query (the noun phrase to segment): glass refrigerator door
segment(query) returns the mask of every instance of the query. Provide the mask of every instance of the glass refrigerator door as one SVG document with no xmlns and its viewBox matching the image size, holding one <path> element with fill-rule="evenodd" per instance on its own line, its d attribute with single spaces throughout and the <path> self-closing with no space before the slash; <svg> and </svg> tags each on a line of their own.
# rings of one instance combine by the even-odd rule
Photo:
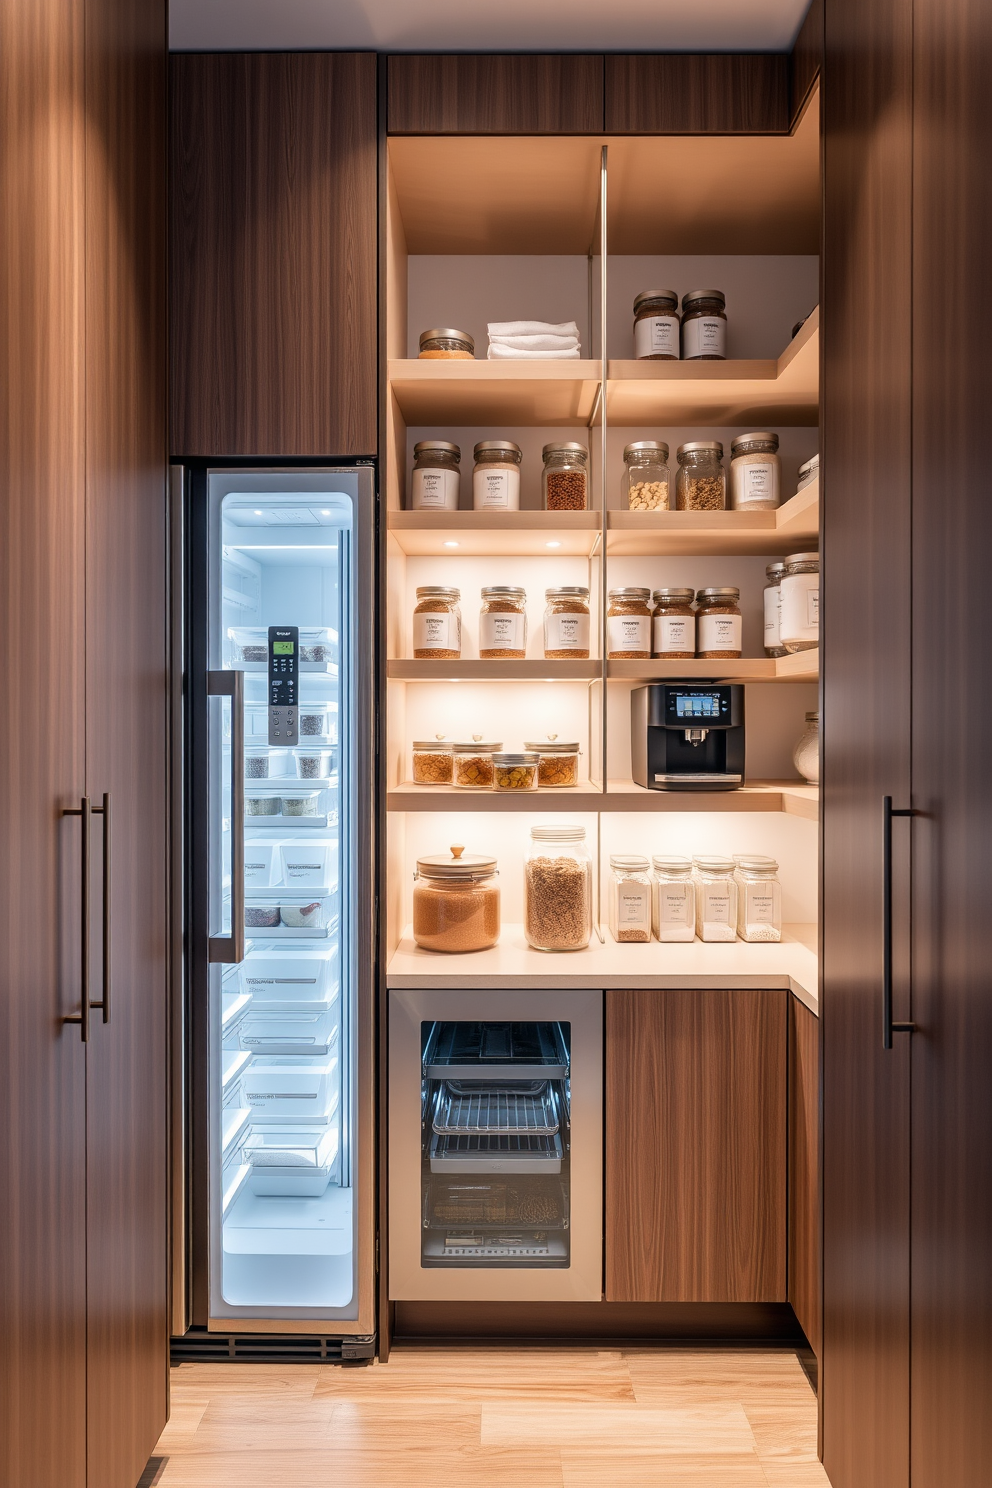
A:
<svg viewBox="0 0 992 1488">
<path fill-rule="evenodd" d="M 371 747 L 356 728 L 355 675 L 368 661 L 369 639 L 362 659 L 354 613 L 359 490 L 369 472 L 222 472 L 208 475 L 209 579 L 208 605 L 210 806 L 210 1316 L 352 1320 L 358 1316 L 356 914 L 360 833 L 371 831 L 361 814 L 355 757 Z"/>
</svg>

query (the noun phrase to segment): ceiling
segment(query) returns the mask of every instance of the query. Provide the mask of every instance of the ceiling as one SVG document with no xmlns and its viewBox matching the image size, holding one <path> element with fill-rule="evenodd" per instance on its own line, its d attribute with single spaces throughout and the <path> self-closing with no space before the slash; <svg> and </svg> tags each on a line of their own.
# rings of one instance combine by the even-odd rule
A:
<svg viewBox="0 0 992 1488">
<path fill-rule="evenodd" d="M 170 0 L 170 45 L 173 50 L 252 50 L 351 49 L 386 51 L 785 51 L 791 47 L 810 0 L 613 0 L 606 6 L 599 0 L 506 0 L 488 4 L 456 0 L 323 0 Z"/>
</svg>

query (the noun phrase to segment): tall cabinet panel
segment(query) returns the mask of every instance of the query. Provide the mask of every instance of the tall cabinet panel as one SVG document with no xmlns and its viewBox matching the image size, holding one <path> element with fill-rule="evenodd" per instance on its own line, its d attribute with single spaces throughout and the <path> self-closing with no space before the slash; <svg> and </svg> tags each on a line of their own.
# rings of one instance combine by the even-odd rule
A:
<svg viewBox="0 0 992 1488">
<path fill-rule="evenodd" d="M 992 231 L 988 170 L 992 141 L 988 88 L 992 55 L 992 16 L 982 0 L 915 0 L 914 174 L 913 643 L 913 1016 L 918 1031 L 912 1035 L 912 1482 L 915 1488 L 976 1488 L 987 1481 L 992 1450 L 992 1282 L 992 1153 L 988 1085 L 992 1056 L 992 929 L 988 909 L 989 824 L 992 801 L 987 742 L 992 723 L 984 606 L 992 528 L 988 496 L 988 414 L 992 393 L 988 355 L 992 323 L 987 297 L 973 292 L 987 277 Z M 940 595 L 941 622 L 932 626 L 932 600 Z"/>
<path fill-rule="evenodd" d="M 61 1021 L 80 1012 L 80 819 L 60 816 L 83 795 L 84 494 L 81 258 L 84 226 L 81 166 L 83 143 L 81 16 L 74 0 L 40 0 L 37 4 L 0 6 L 0 187 L 4 228 L 0 245 L 0 574 L 4 635 L 2 652 L 4 819 L 0 840 L 0 902 L 3 908 L 3 956 L 0 965 L 0 1181 L 5 1206 L 0 1231 L 0 1481 L 24 1488 L 81 1488 L 85 1481 L 85 1050 L 78 1027 Z"/>
<path fill-rule="evenodd" d="M 166 6 L 158 0 L 88 0 L 86 19 L 86 387 L 86 692 L 86 789 L 97 807 L 109 792 L 111 817 L 94 817 L 93 932 L 94 999 L 100 1000 L 100 913 L 104 892 L 110 916 L 110 1007 L 95 1011 L 87 1058 L 87 1210 L 88 1482 L 101 1488 L 133 1488 L 166 1419 L 167 1329 L 166 1313 L 166 938 L 165 628 L 166 614 L 165 166 Z M 102 875 L 100 838 L 111 843 L 109 880 Z"/>
<path fill-rule="evenodd" d="M 835 1488 L 895 1488 L 907 1481 L 909 1389 L 909 1045 L 903 1035 L 889 1052 L 882 1048 L 883 795 L 908 807 L 910 779 L 910 483 L 912 0 L 827 0 L 825 30 L 822 452 L 824 480 L 822 555 L 825 584 L 821 640 L 823 663 L 823 910 L 822 955 L 824 1292 L 822 1386 L 824 1464 Z M 903 876 L 893 883 L 895 947 L 905 946 L 908 884 Z M 896 1017 L 908 1017 L 905 954 L 896 962 Z M 907 862 L 908 822 L 895 823 L 897 861 Z"/>
</svg>

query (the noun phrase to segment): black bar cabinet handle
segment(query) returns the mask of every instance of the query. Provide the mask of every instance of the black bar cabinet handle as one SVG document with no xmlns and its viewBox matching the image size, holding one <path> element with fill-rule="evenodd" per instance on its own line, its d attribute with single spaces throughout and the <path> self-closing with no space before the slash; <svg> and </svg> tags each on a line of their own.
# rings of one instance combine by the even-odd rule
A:
<svg viewBox="0 0 992 1488">
<path fill-rule="evenodd" d="M 91 1009 L 102 1009 L 102 1020 L 104 1024 L 110 1023 L 111 1003 L 111 823 L 111 799 L 109 793 L 104 793 L 102 807 L 92 807 L 92 813 L 103 817 L 102 912 L 102 999 L 90 1003 Z"/>
<path fill-rule="evenodd" d="M 911 808 L 893 808 L 892 796 L 886 795 L 883 799 L 883 1038 L 883 1049 L 891 1050 L 893 1046 L 893 1032 L 913 1032 L 916 1026 L 912 1021 L 900 1022 L 893 1021 L 893 975 L 892 970 L 893 952 L 892 913 L 892 821 L 894 817 L 912 817 L 917 813 Z"/>
<path fill-rule="evenodd" d="M 89 1043 L 90 1029 L 89 966 L 89 935 L 90 901 L 89 883 L 90 865 L 91 804 L 89 797 L 84 795 L 79 808 L 63 808 L 62 816 L 81 816 L 81 993 L 80 1010 L 79 1014 L 63 1015 L 63 1022 L 69 1024 L 79 1023 L 82 1043 Z"/>
</svg>

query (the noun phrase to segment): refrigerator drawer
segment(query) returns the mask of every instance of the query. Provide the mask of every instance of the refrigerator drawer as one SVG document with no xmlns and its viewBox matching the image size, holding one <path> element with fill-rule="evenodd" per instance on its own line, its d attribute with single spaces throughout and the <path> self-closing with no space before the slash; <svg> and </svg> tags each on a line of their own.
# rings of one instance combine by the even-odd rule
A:
<svg viewBox="0 0 992 1488">
<path fill-rule="evenodd" d="M 278 1056 L 255 1056 L 244 1078 L 244 1100 L 257 1118 L 267 1121 L 286 1119 L 296 1122 L 327 1121 L 336 1110 L 338 1098 L 338 1062 L 336 1056 L 288 1059 Z"/>
<path fill-rule="evenodd" d="M 327 1004 L 337 995 L 339 982 L 338 949 L 337 943 L 302 947 L 258 947 L 253 949 L 239 968 L 239 984 L 244 992 L 251 994 L 256 1009 L 275 1007 L 285 1003 L 297 1005 L 309 1002 Z"/>
<path fill-rule="evenodd" d="M 320 1132 L 284 1128 L 277 1130 L 254 1129 L 244 1145 L 243 1154 L 250 1167 L 249 1186 L 254 1194 L 277 1197 L 316 1197 L 323 1193 L 334 1174 L 338 1151 L 338 1133 L 336 1127 Z"/>
<path fill-rule="evenodd" d="M 430 1147 L 430 1168 L 432 1173 L 500 1173 L 523 1174 L 538 1172 L 549 1175 L 562 1173 L 562 1143 L 559 1135 L 492 1135 L 446 1136 L 433 1134 Z"/>
<path fill-rule="evenodd" d="M 336 1046 L 338 1031 L 337 1018 L 329 1008 L 318 1012 L 303 1012 L 289 1013 L 253 1011 L 246 1016 L 239 1030 L 241 1048 L 250 1052 L 265 1055 L 326 1055 Z"/>
</svg>

